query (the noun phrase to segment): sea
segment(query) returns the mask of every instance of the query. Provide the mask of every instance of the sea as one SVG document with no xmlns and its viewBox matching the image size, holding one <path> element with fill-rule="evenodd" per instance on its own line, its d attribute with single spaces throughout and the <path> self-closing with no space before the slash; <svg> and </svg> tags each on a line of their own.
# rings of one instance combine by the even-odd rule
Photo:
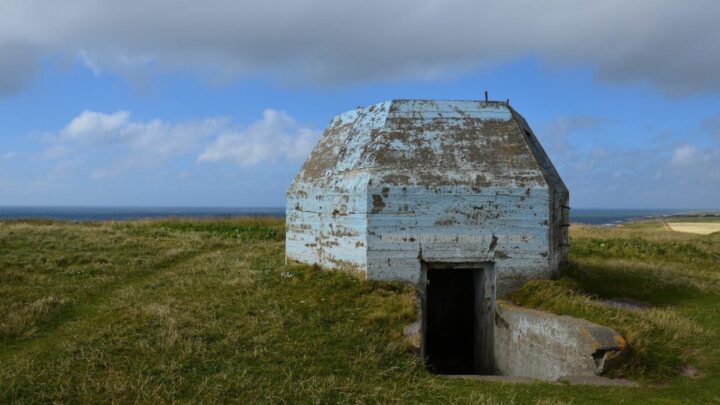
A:
<svg viewBox="0 0 720 405">
<path fill-rule="evenodd" d="M 116 221 L 170 217 L 191 218 L 253 216 L 266 216 L 282 218 L 285 214 L 285 207 L 74 207 L 66 206 L 62 207 L 42 206 L 0 206 L 0 219 L 45 219 L 79 221 L 103 221 L 112 220 Z M 670 209 L 601 209 L 578 208 L 570 210 L 570 223 L 580 223 L 611 226 L 635 220 L 656 217 L 660 217 L 686 213 L 694 213 L 694 210 Z"/>
</svg>

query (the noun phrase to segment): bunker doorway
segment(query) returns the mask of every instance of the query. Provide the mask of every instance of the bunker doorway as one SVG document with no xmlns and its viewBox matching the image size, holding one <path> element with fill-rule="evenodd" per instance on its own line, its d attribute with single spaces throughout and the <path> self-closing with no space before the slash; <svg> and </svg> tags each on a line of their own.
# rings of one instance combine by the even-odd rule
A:
<svg viewBox="0 0 720 405">
<path fill-rule="evenodd" d="M 439 374 L 494 374 L 493 332 L 494 312 L 494 276 L 492 266 L 472 267 L 456 267 L 451 264 L 436 264 L 426 266 L 425 289 L 423 304 L 423 355 L 429 370 Z"/>
</svg>

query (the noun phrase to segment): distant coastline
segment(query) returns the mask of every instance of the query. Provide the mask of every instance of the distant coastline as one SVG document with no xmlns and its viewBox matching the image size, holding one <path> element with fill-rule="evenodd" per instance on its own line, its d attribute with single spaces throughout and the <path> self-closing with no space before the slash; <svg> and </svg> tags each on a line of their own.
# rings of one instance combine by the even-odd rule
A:
<svg viewBox="0 0 720 405">
<path fill-rule="evenodd" d="M 118 221 L 169 217 L 192 218 L 253 216 L 268 216 L 282 218 L 285 214 L 285 207 L 44 207 L 0 206 L 0 219 L 42 219 L 84 221 L 94 221 L 113 220 Z M 679 215 L 720 215 L 720 210 L 664 209 L 599 209 L 578 208 L 570 210 L 570 222 L 574 223 L 612 226 L 636 220 Z"/>
<path fill-rule="evenodd" d="M 610 226 L 615 226 L 634 221 L 656 218 L 669 218 L 679 216 L 704 216 L 709 215 L 720 216 L 720 210 L 669 209 L 597 209 L 579 208 L 570 210 L 570 223 L 586 224 Z"/>
</svg>

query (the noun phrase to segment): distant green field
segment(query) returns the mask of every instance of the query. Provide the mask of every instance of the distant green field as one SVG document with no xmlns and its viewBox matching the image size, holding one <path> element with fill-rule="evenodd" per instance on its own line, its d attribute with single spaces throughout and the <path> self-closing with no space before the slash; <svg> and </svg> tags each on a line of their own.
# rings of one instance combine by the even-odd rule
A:
<svg viewBox="0 0 720 405">
<path fill-rule="evenodd" d="M 720 214 L 714 214 L 710 215 L 674 215 L 666 218 L 666 222 L 711 222 L 713 223 L 720 222 Z"/>
<path fill-rule="evenodd" d="M 283 264 L 284 224 L 280 220 L 247 218 L 216 220 L 177 220 L 93 223 L 0 221 L 0 403 L 209 402 L 277 403 L 514 403 L 551 404 L 720 403 L 720 233 L 704 236 L 669 231 L 659 219 L 614 228 L 571 226 L 571 262 L 559 280 L 531 282 L 510 297 L 519 304 L 582 317 L 615 328 L 626 337 L 632 349 L 624 366 L 610 373 L 640 382 L 637 388 L 575 386 L 539 382 L 522 385 L 449 379 L 429 374 L 403 341 L 402 328 L 415 319 L 415 292 L 405 285 L 362 281 L 345 273 L 324 271 L 308 266 Z M 647 304 L 644 309 L 619 309 L 602 304 L 600 299 L 616 297 Z"/>
</svg>

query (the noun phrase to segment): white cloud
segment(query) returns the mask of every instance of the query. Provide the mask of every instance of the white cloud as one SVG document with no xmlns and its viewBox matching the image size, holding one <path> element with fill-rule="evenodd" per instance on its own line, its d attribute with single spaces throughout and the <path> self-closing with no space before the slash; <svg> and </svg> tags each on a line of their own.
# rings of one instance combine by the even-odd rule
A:
<svg viewBox="0 0 720 405">
<path fill-rule="evenodd" d="M 301 161 L 310 153 L 319 136 L 319 132 L 299 125 L 294 119 L 284 112 L 270 109 L 266 109 L 263 114 L 263 118 L 243 130 L 222 135 L 202 153 L 198 156 L 198 162 L 230 161 L 242 167 L 252 166 L 265 162 L 275 162 L 280 160 Z"/>
<path fill-rule="evenodd" d="M 178 68 L 228 77 L 263 72 L 300 84 L 308 80 L 321 84 L 395 78 L 425 78 L 499 63 L 528 55 L 539 55 L 545 62 L 591 66 L 600 78 L 616 82 L 648 82 L 671 93 L 712 92 L 720 91 L 720 52 L 715 52 L 720 31 L 717 21 L 720 4 L 713 0 L 694 0 L 689 2 L 652 0 L 580 2 L 573 0 L 536 1 L 414 0 L 360 0 L 337 2 L 318 0 L 271 0 L 243 1 L 225 0 L 158 2 L 127 0 L 120 2 L 85 0 L 46 2 L 35 0 L 4 0 L 0 5 L 0 94 L 16 91 L 27 83 L 44 54 L 80 56 L 81 62 L 95 73 L 110 70 L 141 81 L 149 71 Z"/>
<path fill-rule="evenodd" d="M 91 70 L 94 76 L 98 77 L 102 73 L 98 63 L 94 60 L 92 58 L 86 51 L 80 50 L 78 54 L 81 63 L 86 67 Z"/>
<path fill-rule="evenodd" d="M 694 146 L 686 144 L 677 147 L 673 152 L 671 160 L 672 166 L 680 167 L 687 166 L 693 163 L 697 150 Z"/>
<path fill-rule="evenodd" d="M 142 123 L 131 123 L 124 128 L 122 132 L 124 136 L 131 140 L 131 144 L 135 149 L 144 151 L 156 157 L 163 158 L 196 150 L 207 139 L 226 130 L 229 126 L 228 120 L 224 118 L 212 118 L 194 122 L 171 123 L 160 120 L 154 120 Z"/>
<path fill-rule="evenodd" d="M 48 138 L 53 145 L 46 150 L 44 155 L 51 158 L 68 155 L 71 146 L 93 146 L 97 147 L 119 145 L 131 147 L 134 151 L 136 159 L 163 159 L 171 156 L 188 152 L 199 147 L 204 140 L 227 129 L 229 123 L 223 118 L 213 118 L 200 121 L 193 121 L 173 123 L 157 119 L 143 122 L 132 121 L 130 112 L 120 111 L 111 114 L 91 111 L 85 111 L 71 120 L 59 133 L 52 135 Z"/>
<path fill-rule="evenodd" d="M 100 167 L 93 168 L 87 176 L 92 180 L 101 180 L 121 175 L 134 169 L 153 167 L 170 158 L 188 158 L 198 162 L 229 161 L 241 167 L 275 163 L 281 161 L 300 162 L 308 155 L 318 138 L 319 132 L 301 125 L 285 112 L 266 108 L 261 119 L 243 128 L 226 118 L 212 118 L 195 121 L 173 122 L 157 119 L 142 121 L 133 120 L 131 112 L 125 111 L 110 113 L 85 111 L 74 118 L 61 130 L 45 135 L 43 141 L 50 144 L 41 156 L 46 159 L 59 160 L 44 179 L 48 181 L 73 175 L 78 171 L 81 162 L 91 162 L 85 166 L 100 163 Z M 186 169 L 178 174 L 181 179 L 191 176 Z"/>
<path fill-rule="evenodd" d="M 11 151 L 12 152 L 7 152 L 3 154 L 0 154 L 0 161 L 6 160 L 10 160 L 16 157 L 17 155 L 16 153 Z"/>
<path fill-rule="evenodd" d="M 130 113 L 126 111 L 119 111 L 111 114 L 107 114 L 90 111 L 85 111 L 73 119 L 60 133 L 60 141 L 86 141 L 101 144 L 122 140 L 123 133 L 121 129 L 125 128 L 128 124 Z"/>
</svg>

